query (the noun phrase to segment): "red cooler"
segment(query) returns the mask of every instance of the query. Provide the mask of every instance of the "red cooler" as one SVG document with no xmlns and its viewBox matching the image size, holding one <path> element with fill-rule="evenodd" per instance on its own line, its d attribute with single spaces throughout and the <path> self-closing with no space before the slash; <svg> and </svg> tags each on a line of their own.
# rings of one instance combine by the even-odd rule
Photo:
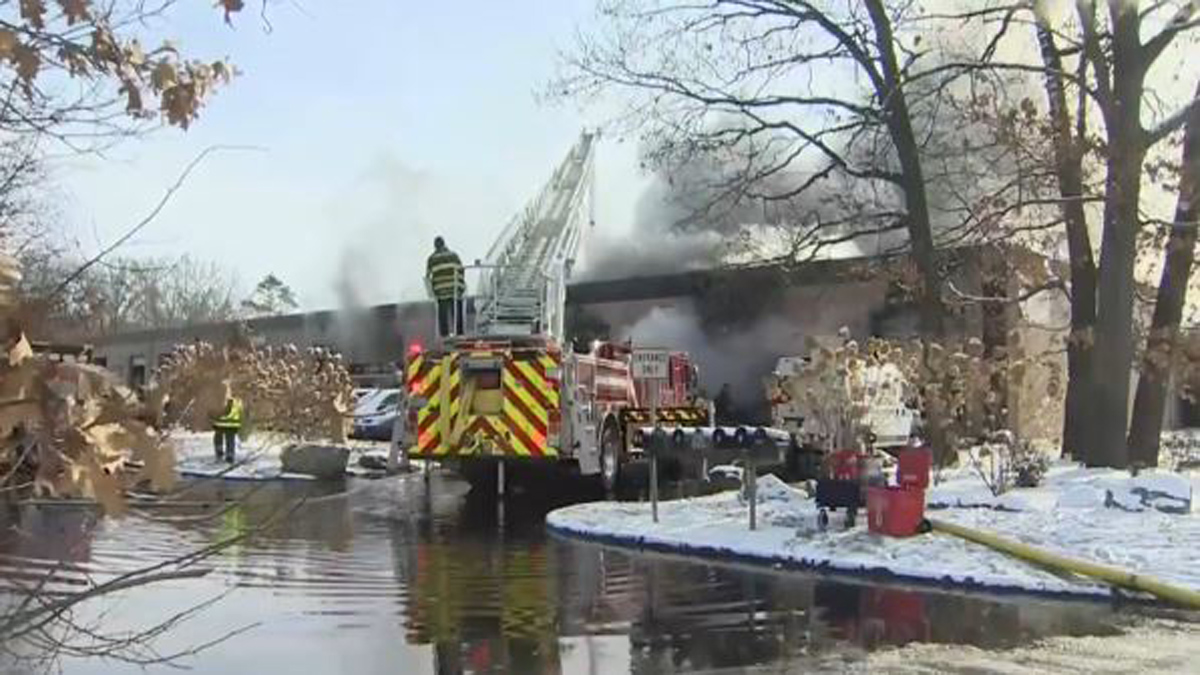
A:
<svg viewBox="0 0 1200 675">
<path fill-rule="evenodd" d="M 868 530 L 872 533 L 896 537 L 907 537 L 917 534 L 924 518 L 924 491 L 892 487 L 872 486 L 867 491 Z"/>
</svg>

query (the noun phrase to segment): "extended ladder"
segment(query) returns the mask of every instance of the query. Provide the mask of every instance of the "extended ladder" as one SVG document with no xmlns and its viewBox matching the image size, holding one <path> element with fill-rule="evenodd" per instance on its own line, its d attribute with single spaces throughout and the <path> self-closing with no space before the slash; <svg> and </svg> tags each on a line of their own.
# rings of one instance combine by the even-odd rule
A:
<svg viewBox="0 0 1200 675">
<path fill-rule="evenodd" d="M 543 335 L 556 339 L 563 338 L 566 285 L 579 246 L 585 223 L 591 224 L 595 132 L 584 132 L 548 182 L 528 205 L 511 220 L 488 254 L 479 286 L 479 308 L 476 331 L 479 335 L 492 336 Z"/>
</svg>

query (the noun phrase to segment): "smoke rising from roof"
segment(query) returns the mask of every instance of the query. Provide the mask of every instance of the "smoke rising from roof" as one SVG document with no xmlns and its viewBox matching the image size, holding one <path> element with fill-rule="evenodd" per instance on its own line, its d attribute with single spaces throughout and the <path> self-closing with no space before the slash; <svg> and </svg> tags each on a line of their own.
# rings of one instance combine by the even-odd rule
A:
<svg viewBox="0 0 1200 675">
<path fill-rule="evenodd" d="M 337 343 L 350 354 L 363 352 L 374 325 L 368 306 L 364 299 L 372 279 L 377 278 L 372 271 L 372 265 L 369 257 L 361 255 L 356 246 L 348 246 L 341 252 L 337 275 L 334 282 L 334 290 L 338 299 L 338 307 L 335 312 L 333 329 Z"/>
<path fill-rule="evenodd" d="M 656 307 L 630 327 L 619 329 L 618 338 L 632 340 L 635 345 L 687 351 L 692 361 L 700 366 L 700 384 L 709 397 L 715 397 L 724 384 L 729 384 L 738 418 L 753 423 L 767 423 L 769 414 L 763 391 L 762 378 L 771 371 L 779 357 L 792 354 L 797 343 L 804 340 L 798 323 L 781 314 L 767 314 L 745 325 L 728 328 L 724 331 L 706 330 L 698 314 L 689 306 Z"/>
<path fill-rule="evenodd" d="M 720 233 L 709 229 L 685 229 L 677 225 L 688 217 L 690 205 L 683 198 L 676 185 L 659 175 L 638 198 L 632 231 L 626 234 L 607 234 L 601 229 L 593 233 L 585 249 L 580 268 L 574 276 L 576 280 L 591 281 L 655 275 L 716 267 L 723 261 L 724 239 Z"/>
</svg>

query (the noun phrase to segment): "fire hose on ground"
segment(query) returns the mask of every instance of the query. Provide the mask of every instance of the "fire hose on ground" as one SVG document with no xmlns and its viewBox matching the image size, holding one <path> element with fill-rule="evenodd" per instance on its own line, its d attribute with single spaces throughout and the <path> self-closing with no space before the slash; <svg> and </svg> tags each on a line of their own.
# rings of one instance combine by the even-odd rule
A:
<svg viewBox="0 0 1200 675">
<path fill-rule="evenodd" d="M 1105 582 L 1121 588 L 1143 592 L 1179 605 L 1193 609 L 1200 609 L 1200 592 L 1121 569 L 1080 560 L 1045 551 L 1023 543 L 1007 539 L 990 533 L 935 519 L 928 519 L 932 530 L 950 534 L 1033 563 Z"/>
</svg>

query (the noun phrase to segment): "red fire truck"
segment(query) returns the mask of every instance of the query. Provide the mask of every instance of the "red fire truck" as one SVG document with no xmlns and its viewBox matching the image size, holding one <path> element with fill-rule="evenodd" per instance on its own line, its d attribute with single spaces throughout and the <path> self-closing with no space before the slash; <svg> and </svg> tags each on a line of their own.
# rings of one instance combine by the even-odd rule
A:
<svg viewBox="0 0 1200 675">
<path fill-rule="evenodd" d="M 563 353 L 555 342 L 539 337 L 498 339 L 481 337 L 458 340 L 442 351 L 413 351 L 406 366 L 410 458 L 449 461 L 473 484 L 493 479 L 498 464 L 517 462 L 524 468 L 570 468 L 585 476 L 596 476 L 609 491 L 617 486 L 623 467 L 641 454 L 639 429 L 650 423 L 653 414 L 662 425 L 702 427 L 709 423 L 708 405 L 695 396 L 696 370 L 685 353 L 638 349 L 628 344 L 595 343 L 589 353 Z M 645 362 L 662 362 L 662 368 L 645 367 Z"/>
<path fill-rule="evenodd" d="M 638 452 L 635 428 L 650 421 L 650 409 L 657 406 L 662 424 L 702 426 L 708 424 L 708 410 L 693 399 L 696 374 L 686 355 L 609 343 L 593 343 L 587 353 L 577 353 L 565 331 L 566 285 L 583 233 L 591 225 L 590 207 L 596 134 L 584 132 L 537 196 L 505 227 L 482 263 L 476 263 L 468 325 L 441 339 L 438 349 L 412 351 L 405 367 L 410 457 L 453 462 L 463 476 L 476 485 L 495 477 L 502 491 L 506 466 L 535 469 L 568 466 L 586 476 L 596 476 L 610 489 L 616 486 L 623 468 Z"/>
</svg>

